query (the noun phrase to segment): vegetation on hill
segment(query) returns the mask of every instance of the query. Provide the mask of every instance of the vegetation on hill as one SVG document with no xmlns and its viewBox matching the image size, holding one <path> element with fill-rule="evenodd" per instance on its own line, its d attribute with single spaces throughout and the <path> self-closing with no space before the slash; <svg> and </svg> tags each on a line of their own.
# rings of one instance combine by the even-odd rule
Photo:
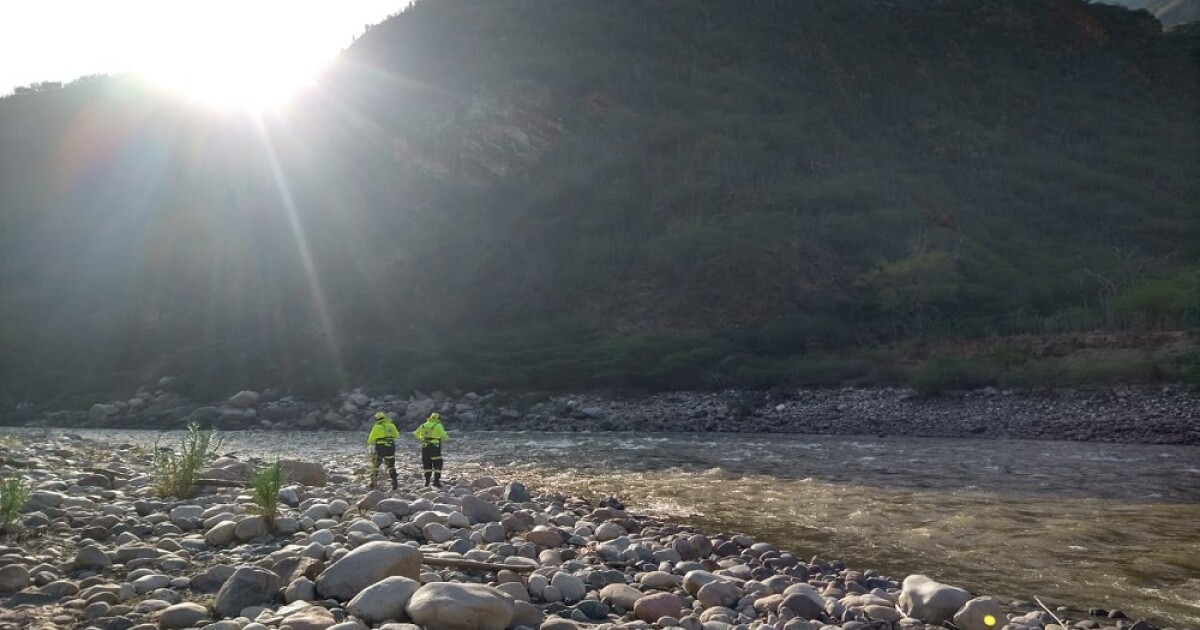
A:
<svg viewBox="0 0 1200 630">
<path fill-rule="evenodd" d="M 1142 9 L 1152 14 L 1162 22 L 1164 26 L 1171 27 L 1200 21 L 1200 0 L 1092 0 L 1123 6 L 1132 9 Z"/>
<path fill-rule="evenodd" d="M 350 382 L 390 387 L 657 388 L 901 382 L 929 370 L 969 373 L 963 366 L 912 365 L 910 348 L 936 340 L 1097 330 L 1187 330 L 1200 326 L 1200 44 L 1194 28 L 1164 32 L 1148 14 L 1075 0 L 949 1 L 934 3 L 677 0 L 649 3 L 632 0 L 424 0 L 361 36 L 313 93 L 283 115 L 261 119 L 211 113 L 128 78 L 99 78 L 0 99 L 0 384 L 7 402 L 55 397 L 85 403 L 175 373 L 197 398 L 215 398 L 247 386 L 281 385 L 314 395 Z M 1152 365 L 1117 371 L 1123 379 L 1180 380 L 1200 361 L 1186 345 Z M 1027 355 L 992 360 L 973 383 L 1000 383 Z"/>
</svg>

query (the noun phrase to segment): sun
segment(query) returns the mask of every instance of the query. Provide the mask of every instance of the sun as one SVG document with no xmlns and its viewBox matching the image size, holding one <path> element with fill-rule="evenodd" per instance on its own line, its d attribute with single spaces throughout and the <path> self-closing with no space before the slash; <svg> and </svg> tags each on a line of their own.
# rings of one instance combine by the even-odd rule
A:
<svg viewBox="0 0 1200 630">
<path fill-rule="evenodd" d="M 294 65 L 264 63 L 261 59 L 247 58 L 241 63 L 202 58 L 157 69 L 141 70 L 144 76 L 193 100 L 209 106 L 257 111 L 276 109 L 284 105 L 294 93 L 312 81 L 314 73 L 305 68 L 299 68 Z"/>
<path fill-rule="evenodd" d="M 262 110 L 280 106 L 295 92 L 310 83 L 323 66 L 331 61 L 341 47 L 333 42 L 347 43 L 348 35 L 339 29 L 329 29 L 331 7 L 314 12 L 315 5 L 264 0 L 260 2 L 235 2 L 212 0 L 202 12 L 190 3 L 159 3 L 141 17 L 146 23 L 136 56 L 135 72 L 174 89 L 197 101 L 214 106 Z M 161 28 L 162 23 L 170 23 L 173 28 Z"/>
</svg>

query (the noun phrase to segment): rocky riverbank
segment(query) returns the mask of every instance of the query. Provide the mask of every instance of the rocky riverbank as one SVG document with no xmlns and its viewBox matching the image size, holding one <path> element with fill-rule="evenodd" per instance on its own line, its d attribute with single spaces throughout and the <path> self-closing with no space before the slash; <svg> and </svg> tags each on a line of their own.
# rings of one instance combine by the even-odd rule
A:
<svg viewBox="0 0 1200 630">
<path fill-rule="evenodd" d="M 62 434 L 29 444 L 9 435 L 0 441 L 0 477 L 23 479 L 34 487 L 0 549 L 0 628 L 130 630 L 201 628 L 208 630 L 365 630 L 503 630 L 507 628 L 545 630 L 682 628 L 686 630 L 925 630 L 950 622 L 959 630 L 1155 630 L 1152 622 L 1128 620 L 1120 611 L 1061 607 L 1052 614 L 1029 602 L 982 597 L 916 574 L 900 579 L 813 556 L 810 560 L 740 534 L 713 534 L 628 511 L 612 497 L 595 503 L 485 476 L 450 478 L 443 488 L 426 488 L 410 477 L 390 492 L 367 488 L 353 460 L 288 463 L 292 476 L 279 493 L 281 511 L 270 521 L 256 513 L 250 495 L 226 482 L 247 477 L 252 463 L 223 456 L 200 476 L 225 481 L 203 486 L 196 498 L 180 499 L 155 496 L 150 451 L 133 445 L 100 443 Z"/>
<path fill-rule="evenodd" d="M 674 392 L 634 398 L 526 393 L 416 393 L 406 396 L 355 390 L 318 403 L 268 390 L 239 392 L 224 401 L 201 405 L 175 394 L 169 376 L 153 387 L 144 387 L 132 399 L 96 404 L 86 411 L 43 411 L 28 402 L 0 416 L 0 423 L 23 426 L 150 429 L 181 428 L 192 422 L 225 430 L 364 430 L 375 411 L 384 411 L 414 426 L 434 410 L 446 417 L 448 427 L 467 430 L 761 432 L 1043 439 L 1172 444 L 1200 444 L 1200 394 L 1178 386 L 1078 390 L 1022 391 L 987 389 L 928 397 L 915 396 L 911 390 L 894 388 L 871 389 Z"/>
</svg>

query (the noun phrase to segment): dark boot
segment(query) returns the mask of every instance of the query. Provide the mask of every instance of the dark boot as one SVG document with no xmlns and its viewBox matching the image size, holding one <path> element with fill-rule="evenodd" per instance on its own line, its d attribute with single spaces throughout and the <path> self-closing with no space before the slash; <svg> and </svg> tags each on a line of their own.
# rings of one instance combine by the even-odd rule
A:
<svg viewBox="0 0 1200 630">
<path fill-rule="evenodd" d="M 429 485 L 430 487 L 430 480 L 431 474 L 427 472 L 427 473 L 424 474 L 424 486 L 428 487 Z"/>
<path fill-rule="evenodd" d="M 440 471 L 434 473 L 433 482 L 433 486 L 438 487 L 442 487 L 441 480 L 441 475 Z"/>
</svg>

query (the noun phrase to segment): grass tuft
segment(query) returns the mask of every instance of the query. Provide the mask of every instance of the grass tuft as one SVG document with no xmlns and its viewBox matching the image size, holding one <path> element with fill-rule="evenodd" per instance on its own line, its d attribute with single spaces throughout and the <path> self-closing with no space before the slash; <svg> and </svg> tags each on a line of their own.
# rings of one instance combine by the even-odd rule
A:
<svg viewBox="0 0 1200 630">
<path fill-rule="evenodd" d="M 223 441 L 215 436 L 215 429 L 201 429 L 197 423 L 190 423 L 177 451 L 156 445 L 153 462 L 154 488 L 159 497 L 189 498 L 194 495 L 201 468 L 212 458 Z"/>
<path fill-rule="evenodd" d="M 273 525 L 274 521 L 278 514 L 279 493 L 282 486 L 283 476 L 281 464 L 278 459 L 273 464 L 261 468 L 257 468 L 251 480 L 254 504 L 253 511 L 263 516 L 269 526 Z"/>
<path fill-rule="evenodd" d="M 12 523 L 16 521 L 31 491 L 31 486 L 27 485 L 24 480 L 18 477 L 6 478 L 0 481 L 0 530 L 6 530 Z"/>
</svg>

